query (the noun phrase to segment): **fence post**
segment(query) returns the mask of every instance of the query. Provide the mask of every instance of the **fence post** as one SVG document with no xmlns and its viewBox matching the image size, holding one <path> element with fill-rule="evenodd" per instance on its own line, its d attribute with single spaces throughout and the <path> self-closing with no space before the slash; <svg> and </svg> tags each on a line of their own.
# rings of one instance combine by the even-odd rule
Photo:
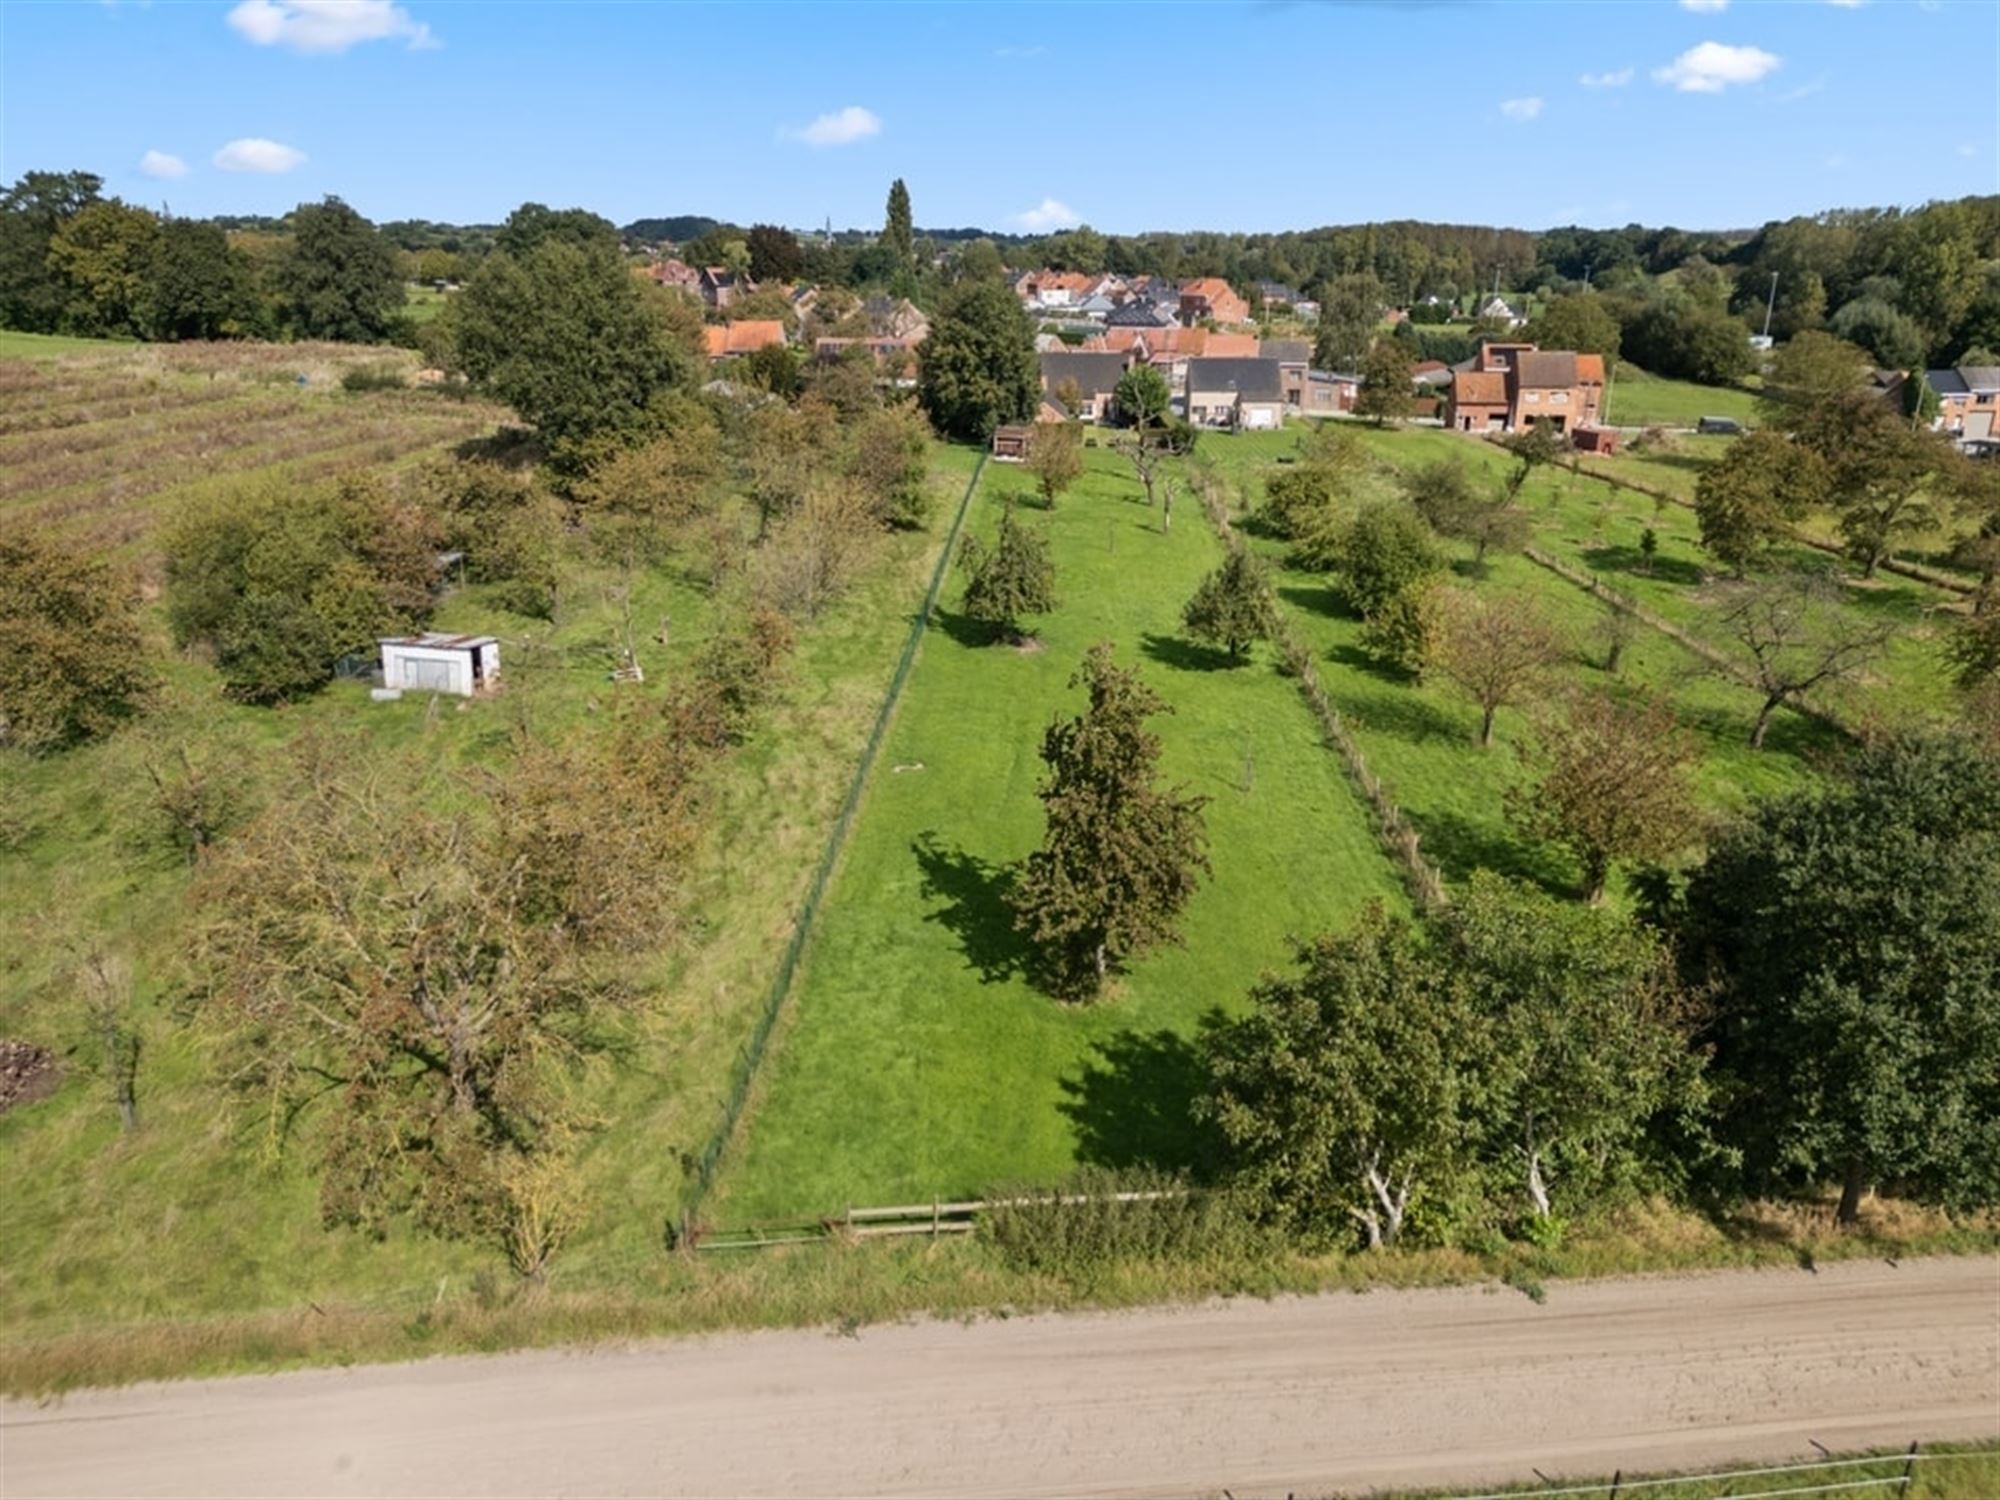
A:
<svg viewBox="0 0 2000 1500">
<path fill-rule="evenodd" d="M 1617 1500 L 1622 1483 L 1622 1469 L 1615 1470 L 1609 1493 L 1609 1500 Z"/>
<path fill-rule="evenodd" d="M 1912 1441 L 1907 1452 L 1898 1490 L 1899 1497 L 1907 1495 L 1914 1474 L 1914 1463 L 1919 1451 L 1919 1442 Z"/>
</svg>

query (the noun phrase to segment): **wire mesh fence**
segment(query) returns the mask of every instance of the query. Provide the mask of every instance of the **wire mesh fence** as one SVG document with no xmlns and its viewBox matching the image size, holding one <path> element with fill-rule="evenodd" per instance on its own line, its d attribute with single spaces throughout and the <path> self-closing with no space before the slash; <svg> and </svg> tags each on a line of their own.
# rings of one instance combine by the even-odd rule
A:
<svg viewBox="0 0 2000 1500">
<path fill-rule="evenodd" d="M 713 1132 L 693 1161 L 690 1183 L 676 1220 L 667 1227 L 670 1244 L 686 1243 L 735 1131 L 783 1008 L 818 911 L 853 822 L 868 779 L 937 602 L 988 458 L 982 453 L 960 499 L 919 611 L 915 616 L 842 803 L 791 930 L 791 934 L 750 1034 L 739 1050 L 724 1103 Z"/>
<path fill-rule="evenodd" d="M 1923 1467 L 1991 1463 L 2000 1457 L 2000 1450 L 1985 1447 L 1925 1453 L 1915 1441 L 1905 1451 L 1846 1457 L 1831 1456 L 1806 1462 L 1730 1468 L 1712 1472 L 1629 1478 L 1618 1472 L 1607 1479 L 1578 1483 L 1555 1482 L 1482 1493 L 1452 1492 L 1448 1500 L 1546 1500 L 1550 1497 L 1639 1497 L 1643 1500 L 1776 1500 L 1781 1497 L 1837 1493 L 1901 1496 L 1909 1494 Z M 1951 1486 L 1947 1493 L 1981 1493 L 1971 1471 L 1959 1471 L 1974 1487 Z"/>
</svg>

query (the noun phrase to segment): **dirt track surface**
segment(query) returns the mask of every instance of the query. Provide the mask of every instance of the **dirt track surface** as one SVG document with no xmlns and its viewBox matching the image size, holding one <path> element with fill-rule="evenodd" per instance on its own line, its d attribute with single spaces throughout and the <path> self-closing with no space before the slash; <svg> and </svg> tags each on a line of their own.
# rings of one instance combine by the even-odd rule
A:
<svg viewBox="0 0 2000 1500">
<path fill-rule="evenodd" d="M 540 1353 L 95 1391 L 46 1406 L 0 1404 L 0 1494 L 11 1500 L 60 1495 L 1214 1495 L 1304 1495 L 1412 1484 L 1464 1485 L 1562 1472 L 1585 1475 L 1746 1459 L 1812 1457 L 1809 1437 L 1836 1449 L 2000 1434 L 2000 1260 L 1952 1259 L 1550 1285 L 1546 1306 L 1504 1289 L 1386 1292 L 1166 1310 L 863 1330 L 857 1339 L 810 1331 L 718 1337 L 595 1353 Z"/>
</svg>

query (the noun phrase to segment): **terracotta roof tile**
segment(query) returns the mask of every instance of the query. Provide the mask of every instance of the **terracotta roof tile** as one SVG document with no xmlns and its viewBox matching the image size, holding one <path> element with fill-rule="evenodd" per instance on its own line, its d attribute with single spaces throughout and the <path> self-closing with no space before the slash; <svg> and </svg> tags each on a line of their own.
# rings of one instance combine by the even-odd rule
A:
<svg viewBox="0 0 2000 1500">
<path fill-rule="evenodd" d="M 1489 405 L 1505 407 L 1508 402 L 1505 372 L 1492 371 L 1460 371 L 1455 373 L 1452 385 L 1452 401 L 1458 405 Z"/>
</svg>

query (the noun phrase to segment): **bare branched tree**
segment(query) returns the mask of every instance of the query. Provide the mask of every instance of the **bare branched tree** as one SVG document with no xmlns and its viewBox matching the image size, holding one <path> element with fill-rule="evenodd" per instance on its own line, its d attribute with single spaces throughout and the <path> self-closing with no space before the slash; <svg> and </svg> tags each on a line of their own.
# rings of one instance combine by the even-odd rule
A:
<svg viewBox="0 0 2000 1500">
<path fill-rule="evenodd" d="M 1860 620 L 1844 607 L 1840 582 L 1829 574 L 1798 573 L 1780 576 L 1748 586 L 1720 615 L 1763 697 L 1749 741 L 1753 747 L 1762 748 L 1771 721 L 1780 706 L 1799 703 L 1812 690 L 1850 678 L 1881 655 L 1893 633 L 1893 625 Z"/>
</svg>

